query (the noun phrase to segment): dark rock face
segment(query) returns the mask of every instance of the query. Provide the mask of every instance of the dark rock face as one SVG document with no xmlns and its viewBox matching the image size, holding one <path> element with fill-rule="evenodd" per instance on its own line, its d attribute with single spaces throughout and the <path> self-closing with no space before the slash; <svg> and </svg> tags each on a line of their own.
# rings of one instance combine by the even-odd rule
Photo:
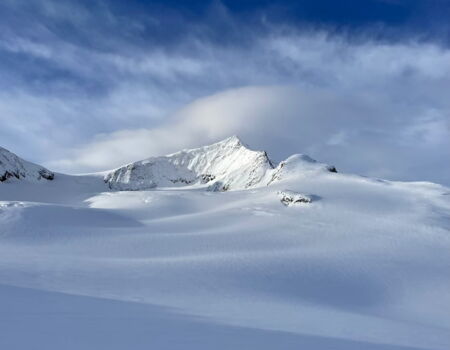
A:
<svg viewBox="0 0 450 350">
<path fill-rule="evenodd" d="M 55 174 L 51 172 L 48 170 L 44 168 L 42 168 L 39 172 L 40 176 L 45 179 L 50 181 L 53 180 L 54 180 Z"/>
<path fill-rule="evenodd" d="M 337 169 L 333 166 L 328 166 L 328 171 L 334 173 L 338 173 Z"/>
<path fill-rule="evenodd" d="M 0 176 L 0 182 L 3 182 L 9 179 L 10 178 L 14 177 L 18 179 L 20 178 L 18 174 L 16 173 L 12 173 L 8 171 L 6 171 L 1 175 Z"/>
<path fill-rule="evenodd" d="M 170 179 L 171 182 L 175 184 L 180 183 L 185 184 L 187 185 L 192 183 L 192 181 L 191 180 L 187 180 L 182 178 L 178 178 L 174 179 Z"/>
<path fill-rule="evenodd" d="M 215 176 L 210 174 L 204 174 L 202 175 L 201 176 L 201 182 L 205 184 L 215 179 Z"/>
</svg>

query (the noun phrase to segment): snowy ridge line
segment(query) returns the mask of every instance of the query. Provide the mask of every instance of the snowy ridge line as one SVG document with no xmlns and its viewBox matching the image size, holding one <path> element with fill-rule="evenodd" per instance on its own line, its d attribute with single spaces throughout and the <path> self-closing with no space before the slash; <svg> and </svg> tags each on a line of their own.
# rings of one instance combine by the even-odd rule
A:
<svg viewBox="0 0 450 350">
<path fill-rule="evenodd" d="M 4 148 L 0 147 L 0 182 L 4 182 L 13 179 L 23 179 L 34 182 L 44 179 L 47 180 L 54 180 L 54 173 L 43 167 L 39 165 L 26 161 L 9 151 Z"/>
<path fill-rule="evenodd" d="M 305 155 L 299 154 L 293 155 L 275 166 L 266 152 L 253 150 L 247 147 L 237 136 L 233 136 L 213 144 L 193 149 L 187 149 L 164 156 L 152 157 L 125 165 L 113 170 L 97 173 L 76 176 L 88 179 L 93 177 L 102 178 L 110 190 L 117 191 L 136 191 L 156 188 L 193 186 L 203 188 L 209 191 L 217 191 L 240 190 L 258 187 L 264 187 L 278 181 L 296 176 L 312 176 L 318 172 L 336 172 L 335 167 L 320 163 Z M 30 182 L 35 182 L 43 179 L 54 180 L 55 174 L 43 167 L 24 160 L 5 149 L 0 148 L 0 182 L 9 182 L 17 180 L 26 180 Z"/>
<path fill-rule="evenodd" d="M 166 187 L 194 185 L 202 186 L 211 191 L 218 191 L 237 190 L 269 185 L 273 182 L 291 176 L 293 172 L 299 172 L 309 173 L 313 171 L 324 171 L 336 172 L 336 168 L 319 163 L 305 155 L 293 155 L 275 167 L 265 151 L 257 151 L 249 149 L 236 135 L 211 145 L 193 149 L 188 149 L 162 157 L 153 157 L 126 165 L 110 172 L 103 178 L 111 190 L 143 190 L 158 187 Z"/>
</svg>

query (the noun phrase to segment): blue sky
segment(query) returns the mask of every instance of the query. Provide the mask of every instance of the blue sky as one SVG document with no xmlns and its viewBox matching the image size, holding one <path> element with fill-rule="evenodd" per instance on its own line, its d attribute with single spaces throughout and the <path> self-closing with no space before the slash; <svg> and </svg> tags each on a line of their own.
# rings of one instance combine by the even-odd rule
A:
<svg viewBox="0 0 450 350">
<path fill-rule="evenodd" d="M 266 149 L 277 161 L 293 153 L 306 153 L 319 160 L 332 163 L 344 171 L 401 180 L 425 180 L 450 184 L 450 102 L 448 96 L 450 89 L 450 0 L 287 1 L 99 1 L 4 0 L 0 5 L 0 145 L 26 158 L 60 171 L 79 172 L 105 170 L 137 159 L 209 143 L 236 133 L 252 147 Z"/>
</svg>

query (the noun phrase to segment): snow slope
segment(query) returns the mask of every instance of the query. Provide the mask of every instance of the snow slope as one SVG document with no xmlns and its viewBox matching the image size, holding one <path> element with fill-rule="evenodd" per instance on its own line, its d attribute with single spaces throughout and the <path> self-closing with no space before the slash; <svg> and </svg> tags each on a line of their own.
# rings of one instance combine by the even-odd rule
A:
<svg viewBox="0 0 450 350">
<path fill-rule="evenodd" d="M 93 349 L 153 348 L 162 349 L 396 349 L 450 349 L 450 189 L 436 184 L 392 182 L 333 172 L 331 168 L 298 154 L 274 167 L 265 162 L 256 163 L 257 156 L 233 145 L 232 139 L 222 144 L 231 168 L 233 153 L 248 154 L 249 162 L 235 159 L 243 170 L 240 178 L 237 167 L 226 171 L 208 157 L 208 169 L 199 165 L 203 156 L 191 157 L 192 152 L 184 151 L 161 161 L 177 174 L 192 176 L 193 182 L 182 186 L 171 182 L 172 176 L 149 171 L 156 186 L 152 190 L 112 191 L 100 174 L 80 176 L 57 175 L 53 181 L 33 183 L 19 181 L 0 183 L 0 314 L 1 326 L 0 348 L 27 349 L 34 344 L 45 344 L 46 349 L 74 348 Z M 200 175 L 213 174 L 232 190 L 224 192 L 204 191 L 210 184 L 202 184 Z M 283 196 L 309 199 L 290 205 L 282 204 Z M 246 186 L 256 165 L 259 182 Z M 175 159 L 186 159 L 174 168 Z"/>
<path fill-rule="evenodd" d="M 16 180 L 19 179 L 19 180 L 23 179 L 28 181 L 53 180 L 54 174 L 45 168 L 35 164 L 31 163 L 20 158 L 14 154 L 5 149 L 0 146 L 0 182 Z"/>
</svg>

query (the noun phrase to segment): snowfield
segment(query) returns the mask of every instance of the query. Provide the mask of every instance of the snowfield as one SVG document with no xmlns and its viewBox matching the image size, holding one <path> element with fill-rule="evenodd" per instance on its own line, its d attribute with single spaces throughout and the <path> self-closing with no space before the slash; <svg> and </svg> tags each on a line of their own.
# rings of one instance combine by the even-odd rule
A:
<svg viewBox="0 0 450 350">
<path fill-rule="evenodd" d="M 0 349 L 299 349 L 429 349 L 450 350 L 450 189 L 436 184 L 394 182 L 334 172 L 334 167 L 319 163 L 304 155 L 295 155 L 277 165 L 270 161 L 265 152 L 250 151 L 236 136 L 213 145 L 137 162 L 107 173 L 73 176 L 56 173 L 51 181 L 11 177 L 0 183 Z"/>
</svg>

